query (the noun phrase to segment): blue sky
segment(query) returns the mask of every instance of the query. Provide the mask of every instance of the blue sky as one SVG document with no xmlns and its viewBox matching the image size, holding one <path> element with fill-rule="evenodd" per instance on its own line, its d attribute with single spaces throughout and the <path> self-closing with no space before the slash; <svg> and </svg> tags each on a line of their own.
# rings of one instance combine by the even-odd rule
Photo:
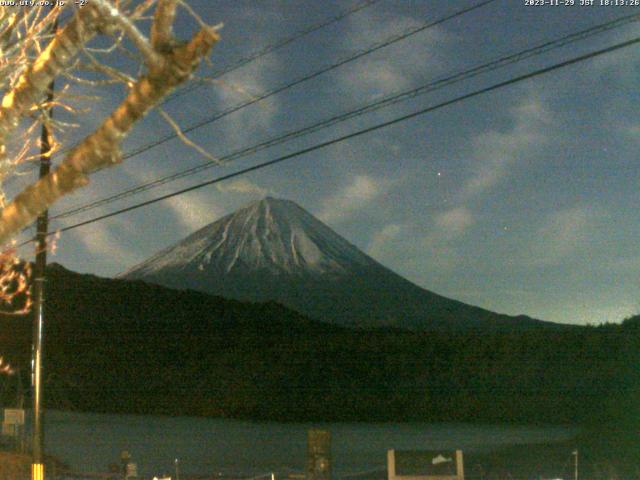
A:
<svg viewBox="0 0 640 480">
<path fill-rule="evenodd" d="M 580 324 L 620 320 L 640 311 L 639 191 L 640 171 L 640 100 L 637 87 L 640 70 L 640 47 L 635 46 L 489 93 L 262 170 L 63 234 L 53 260 L 77 271 L 111 277 L 231 211 L 267 194 L 294 200 L 380 262 L 419 285 L 440 294 L 500 312 Z M 189 137 L 215 157 L 364 104 L 375 99 L 617 17 L 640 12 L 640 7 L 568 6 L 528 7 L 523 0 L 500 0 L 359 59 L 193 132 Z M 416 25 L 478 2 L 474 1 L 383 0 L 168 103 L 164 109 L 183 127 L 315 70 Z M 52 228 L 71 224 L 360 129 L 580 54 L 638 36 L 640 28 L 637 22 L 534 58 L 351 120 L 238 161 L 54 224 Z M 191 7 L 209 23 L 223 22 L 222 40 L 212 54 L 213 65 L 202 69 L 203 76 L 354 5 L 346 1 L 235 1 L 191 0 Z M 200 154 L 175 139 L 92 177 L 92 185 L 52 207 L 52 214 L 206 161 Z M 91 112 L 67 140 L 81 137 L 122 98 L 120 89 L 100 91 L 101 99 L 84 104 Z M 158 114 L 150 115 L 126 142 L 125 152 L 172 131 Z M 185 37 L 193 24 L 185 15 L 179 19 L 178 33 Z M 21 177 L 11 187 L 17 189 L 29 180 Z"/>
</svg>

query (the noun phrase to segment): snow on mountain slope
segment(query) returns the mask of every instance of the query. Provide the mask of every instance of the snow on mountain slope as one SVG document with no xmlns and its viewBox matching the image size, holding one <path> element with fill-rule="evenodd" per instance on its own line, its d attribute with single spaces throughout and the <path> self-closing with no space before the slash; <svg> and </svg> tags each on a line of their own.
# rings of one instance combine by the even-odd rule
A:
<svg viewBox="0 0 640 480">
<path fill-rule="evenodd" d="M 239 300 L 260 301 L 276 301 L 316 319 L 344 325 L 362 327 L 397 327 L 417 330 L 432 328 L 480 328 L 487 329 L 540 326 L 549 324 L 525 317 L 511 317 L 495 313 L 435 294 L 404 279 L 366 255 L 294 202 L 266 197 L 203 228 L 124 273 L 120 277 L 131 280 L 140 280 L 180 289 L 188 288 Z"/>
<path fill-rule="evenodd" d="M 345 274 L 356 268 L 373 265 L 374 261 L 294 202 L 266 197 L 201 229 L 177 244 L 157 254 L 148 260 L 123 274 L 124 278 L 143 277 L 172 269 L 183 272 L 196 269 L 200 271 L 212 270 L 224 274 L 262 270 L 275 274 L 303 275 L 310 274 Z"/>
</svg>

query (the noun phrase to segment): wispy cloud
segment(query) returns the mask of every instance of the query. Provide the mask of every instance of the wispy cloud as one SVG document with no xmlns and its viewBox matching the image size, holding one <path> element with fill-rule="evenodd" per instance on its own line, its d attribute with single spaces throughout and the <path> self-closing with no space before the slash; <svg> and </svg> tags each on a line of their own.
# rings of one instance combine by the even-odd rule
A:
<svg viewBox="0 0 640 480">
<path fill-rule="evenodd" d="M 424 75 L 425 66 L 429 66 L 432 74 L 441 62 L 440 55 L 444 46 L 448 41 L 448 36 L 444 29 L 433 27 L 420 33 L 412 38 L 387 47 L 383 50 L 384 54 L 368 56 L 339 71 L 338 76 L 341 91 L 355 98 L 377 96 L 406 88 L 412 85 L 415 78 Z M 349 23 L 349 29 L 341 43 L 349 47 L 351 51 L 360 51 L 364 46 L 390 38 L 419 26 L 420 22 L 405 16 L 398 16 L 392 19 L 363 12 Z"/>
<path fill-rule="evenodd" d="M 587 207 L 574 207 L 557 211 L 548 215 L 529 243 L 525 245 L 525 250 L 522 256 L 524 263 L 530 266 L 544 266 L 557 265 L 577 254 L 581 248 L 587 246 L 590 236 L 590 230 L 598 213 Z"/>
<path fill-rule="evenodd" d="M 631 273 L 636 274 L 640 273 L 640 255 L 634 255 L 630 256 L 624 256 L 613 258 L 606 262 L 606 267 L 612 270 L 617 274 L 622 273 Z"/>
<path fill-rule="evenodd" d="M 398 238 L 403 229 L 402 225 L 392 223 L 384 226 L 382 229 L 374 233 L 367 249 L 368 254 L 374 258 L 379 259 L 385 255 L 385 252 L 391 242 Z"/>
<path fill-rule="evenodd" d="M 113 272 L 120 271 L 142 259 L 126 245 L 122 241 L 122 232 L 130 232 L 134 227 L 132 223 L 126 219 L 119 218 L 110 221 L 109 223 L 95 223 L 77 230 L 69 234 L 89 253 L 96 262 L 103 262 L 108 261 Z M 65 234 L 60 240 L 60 247 L 65 249 Z"/>
<path fill-rule="evenodd" d="M 386 192 L 390 186 L 390 182 L 383 180 L 379 180 L 367 175 L 356 175 L 351 182 L 333 195 L 326 198 L 318 215 L 321 220 L 328 223 L 332 223 L 344 221 L 356 212 L 368 206 L 376 199 Z"/>
<path fill-rule="evenodd" d="M 422 256 L 427 259 L 429 268 L 441 271 L 448 271 L 458 266 L 463 257 L 456 242 L 461 237 L 473 226 L 476 220 L 473 213 L 467 207 L 455 207 L 435 215 L 432 227 L 429 233 L 420 240 L 418 242 L 422 251 Z"/>
<path fill-rule="evenodd" d="M 481 133 L 472 140 L 472 165 L 471 174 L 454 197 L 453 207 L 435 214 L 431 231 L 420 240 L 429 259 L 429 266 L 446 270 L 450 270 L 456 267 L 464 257 L 455 243 L 476 223 L 476 216 L 468 204 L 477 197 L 497 186 L 509 173 L 509 168 L 520 160 L 528 158 L 532 150 L 544 142 L 546 130 L 550 123 L 550 116 L 540 100 L 529 98 L 516 106 L 511 112 L 513 125 L 508 131 L 491 130 Z"/>
<path fill-rule="evenodd" d="M 246 107 L 225 117 L 223 121 L 215 122 L 215 128 L 224 134 L 224 144 L 220 150 L 233 149 L 239 146 L 245 146 L 255 143 L 257 139 L 272 127 L 275 118 L 280 108 L 280 97 L 276 95 Z M 253 101 L 273 88 L 274 82 L 271 77 L 280 70 L 279 57 L 274 55 L 253 64 L 251 69 L 244 69 L 232 75 L 215 89 L 218 100 L 222 106 L 220 110 L 245 104 Z"/>
<path fill-rule="evenodd" d="M 433 272 L 445 272 L 450 271 L 460 265 L 464 258 L 458 249 L 437 233 L 433 233 L 425 237 L 419 243 L 422 256 L 425 262 L 425 268 Z"/>
<path fill-rule="evenodd" d="M 257 184 L 245 178 L 240 178 L 230 182 L 225 182 L 218 184 L 218 190 L 222 192 L 237 193 L 244 194 L 248 194 L 260 196 L 265 196 L 270 190 L 261 187 Z"/>
<path fill-rule="evenodd" d="M 161 205 L 168 210 L 168 214 L 178 228 L 181 235 L 186 235 L 199 228 L 218 219 L 224 212 L 222 208 L 216 204 L 214 198 L 216 192 L 205 188 L 169 198 L 163 201 Z M 138 162 L 137 164 L 126 165 L 125 172 L 138 183 L 143 183 L 151 181 L 169 172 L 169 170 L 158 171 Z M 222 183 L 218 185 L 219 189 L 228 188 L 228 193 L 238 193 L 242 188 L 249 190 L 252 184 L 249 180 L 240 179 L 230 183 L 241 182 L 235 187 Z"/>
<path fill-rule="evenodd" d="M 510 166 L 523 159 L 527 159 L 532 150 L 538 147 L 545 142 L 547 129 L 551 126 L 551 116 L 540 100 L 531 98 L 522 103 L 512 110 L 513 127 L 508 131 L 491 130 L 478 135 L 472 143 L 474 165 L 471 176 L 465 183 L 460 194 L 460 201 L 466 201 L 496 186 L 502 179 L 508 175 Z"/>
<path fill-rule="evenodd" d="M 636 70 L 639 65 L 636 48 L 632 47 L 612 52 L 606 55 L 601 55 L 593 60 L 593 66 L 596 73 L 613 75 L 616 81 L 628 85 L 635 85 L 637 82 L 637 74 Z M 617 29 L 609 35 L 609 44 L 620 43 L 640 34 L 640 27 L 635 21 L 633 23 L 621 29 Z"/>
<path fill-rule="evenodd" d="M 435 222 L 444 236 L 449 237 L 457 236 L 464 233 L 475 221 L 472 213 L 467 207 L 457 207 L 438 214 L 435 219 Z"/>
<path fill-rule="evenodd" d="M 640 142 L 640 124 L 631 124 L 633 125 L 628 125 L 625 130 L 626 135 L 637 142 Z"/>
<path fill-rule="evenodd" d="M 183 228 L 185 235 L 190 233 L 220 218 L 223 214 L 223 210 L 213 203 L 212 199 L 205 193 L 193 192 L 189 194 L 176 196 L 169 199 L 164 202 L 166 206 L 170 209 L 173 217 Z"/>
<path fill-rule="evenodd" d="M 386 60 L 378 60 L 368 59 L 357 64 L 340 75 L 340 81 L 343 86 L 342 92 L 346 90 L 352 92 L 349 96 L 358 96 L 359 94 L 366 93 L 371 97 L 381 96 L 388 93 L 399 91 L 408 87 L 411 83 L 406 73 L 391 62 Z"/>
</svg>

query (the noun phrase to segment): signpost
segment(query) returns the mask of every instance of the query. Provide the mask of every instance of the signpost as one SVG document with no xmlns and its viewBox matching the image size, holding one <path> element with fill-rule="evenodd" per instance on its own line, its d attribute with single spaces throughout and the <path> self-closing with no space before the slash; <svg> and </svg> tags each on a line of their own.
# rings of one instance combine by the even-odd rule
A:
<svg viewBox="0 0 640 480">
<path fill-rule="evenodd" d="M 330 432 L 323 430 L 317 430 L 313 429 L 308 431 L 307 454 L 306 480 L 331 480 L 331 449 Z"/>
<path fill-rule="evenodd" d="M 2 425 L 2 435 L 4 436 L 11 437 L 14 448 L 22 450 L 22 437 L 25 420 L 25 411 L 22 409 L 16 409 L 6 408 L 4 411 L 4 419 Z"/>
<path fill-rule="evenodd" d="M 24 425 L 25 421 L 25 413 L 24 409 L 15 409 L 6 408 L 4 411 L 4 423 L 16 425 Z"/>
<path fill-rule="evenodd" d="M 388 465 L 388 480 L 464 480 L 464 476 L 463 455 L 461 450 L 449 451 L 407 451 L 389 450 L 387 455 Z"/>
<path fill-rule="evenodd" d="M 2 434 L 3 436 L 12 437 L 16 437 L 18 433 L 17 430 L 16 426 L 17 425 L 4 422 L 3 421 L 2 428 Z"/>
</svg>

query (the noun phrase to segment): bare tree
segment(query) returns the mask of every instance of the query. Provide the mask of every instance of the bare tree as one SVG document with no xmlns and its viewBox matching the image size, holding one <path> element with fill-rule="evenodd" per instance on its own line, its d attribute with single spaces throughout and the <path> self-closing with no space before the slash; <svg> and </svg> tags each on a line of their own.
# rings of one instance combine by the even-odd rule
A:
<svg viewBox="0 0 640 480">
<path fill-rule="evenodd" d="M 58 78 L 66 84 L 76 81 L 97 87 L 112 82 L 124 82 L 127 90 L 121 102 L 102 122 L 98 128 L 66 152 L 63 158 L 50 174 L 32 184 L 7 202 L 2 198 L 0 217 L 0 244 L 4 244 L 61 197 L 89 183 L 89 175 L 97 170 L 121 163 L 121 143 L 138 121 L 179 85 L 189 80 L 218 39 L 217 28 L 206 24 L 181 0 L 87 0 L 82 7 L 56 5 L 52 10 L 45 7 L 0 7 L 0 91 L 4 93 L 0 107 L 0 182 L 11 176 L 19 165 L 33 157 L 39 145 L 38 126 L 46 121 L 53 132 L 62 127 L 46 114 L 51 103 L 47 96 L 49 85 Z M 198 31 L 186 42 L 175 38 L 173 31 L 177 10 L 182 5 L 198 24 Z M 129 55 L 133 53 L 140 59 L 140 69 L 133 74 L 116 69 L 111 62 L 102 61 L 104 55 Z M 98 36 L 110 38 L 109 46 L 92 47 Z M 54 33 L 48 33 L 53 22 L 60 22 L 60 28 Z M 52 138 L 53 151 L 60 148 L 59 144 Z M 83 78 L 79 72 L 92 72 L 92 76 Z M 152 23 L 147 29 L 143 28 L 147 19 Z"/>
</svg>

